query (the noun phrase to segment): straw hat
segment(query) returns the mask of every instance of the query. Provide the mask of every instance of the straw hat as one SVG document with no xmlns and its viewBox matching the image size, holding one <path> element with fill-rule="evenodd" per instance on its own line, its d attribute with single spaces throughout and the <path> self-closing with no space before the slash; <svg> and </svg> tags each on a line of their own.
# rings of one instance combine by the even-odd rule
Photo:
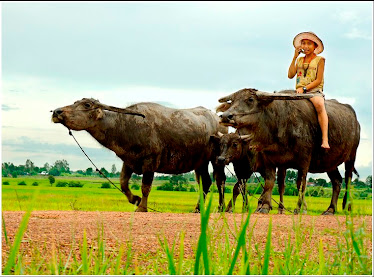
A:
<svg viewBox="0 0 374 277">
<path fill-rule="evenodd" d="M 319 53 L 323 52 L 324 48 L 323 43 L 319 37 L 315 34 L 312 32 L 302 32 L 295 36 L 294 41 L 293 39 L 293 44 L 295 48 L 301 45 L 301 41 L 304 39 L 306 39 L 310 40 L 314 42 L 318 45 L 314 51 L 315 54 L 319 54 Z"/>
</svg>

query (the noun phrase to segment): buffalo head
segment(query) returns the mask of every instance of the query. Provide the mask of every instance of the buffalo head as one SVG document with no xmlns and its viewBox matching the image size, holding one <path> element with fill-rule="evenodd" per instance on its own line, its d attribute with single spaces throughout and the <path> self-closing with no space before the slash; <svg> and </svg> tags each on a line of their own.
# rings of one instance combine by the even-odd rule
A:
<svg viewBox="0 0 374 277">
<path fill-rule="evenodd" d="M 223 112 L 221 116 L 221 124 L 227 126 L 232 126 L 238 128 L 242 126 L 251 124 L 251 120 L 256 119 L 251 115 L 263 112 L 268 104 L 275 100 L 298 100 L 311 98 L 316 95 L 310 94 L 299 94 L 294 91 L 286 91 L 275 93 L 262 92 L 255 89 L 243 89 L 218 100 L 222 104 L 216 108 L 216 112 Z"/>
<path fill-rule="evenodd" d="M 70 129 L 75 130 L 86 130 L 95 127 L 98 121 L 103 119 L 105 115 L 103 110 L 113 111 L 113 112 L 136 115 L 144 117 L 145 116 L 141 114 L 127 109 L 118 108 L 102 104 L 98 100 L 92 99 L 83 98 L 83 99 L 75 102 L 71 105 L 55 109 L 52 115 L 52 121 L 55 123 L 60 123 Z"/>
<path fill-rule="evenodd" d="M 241 136 L 236 133 L 222 134 L 218 132 L 218 135 L 214 135 L 215 142 L 215 146 L 217 150 L 216 163 L 223 165 L 227 165 L 232 162 L 240 159 L 244 150 L 244 147 L 248 147 L 248 143 L 252 137 L 251 135 L 245 135 Z"/>
</svg>

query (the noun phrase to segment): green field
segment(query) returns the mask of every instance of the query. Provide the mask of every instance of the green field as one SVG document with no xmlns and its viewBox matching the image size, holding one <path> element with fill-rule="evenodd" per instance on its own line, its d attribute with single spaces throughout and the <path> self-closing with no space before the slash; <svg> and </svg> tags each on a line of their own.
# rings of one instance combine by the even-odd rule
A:
<svg viewBox="0 0 374 277">
<path fill-rule="evenodd" d="M 116 189 L 104 189 L 99 187 L 107 180 L 100 178 L 85 178 L 57 177 L 54 186 L 50 185 L 47 177 L 24 177 L 20 178 L 3 178 L 1 182 L 8 182 L 10 185 L 2 185 L 2 211 L 26 211 L 11 244 L 4 221 L 2 226 L 4 240 L 9 249 L 3 257 L 2 273 L 6 275 L 53 275 L 57 274 L 62 275 L 106 275 L 159 274 L 230 275 L 234 274 L 247 275 L 372 275 L 372 261 L 371 250 L 367 247 L 372 241 L 372 235 L 367 231 L 364 223 L 354 228 L 353 220 L 360 219 L 360 215 L 372 215 L 372 200 L 353 199 L 353 212 L 346 215 L 346 231 L 342 233 L 327 229 L 323 232 L 330 232 L 335 235 L 337 246 L 332 248 L 328 245 L 324 245 L 320 238 L 318 249 L 308 246 L 308 240 L 312 239 L 314 228 L 304 229 L 301 222 L 301 214 L 294 223 L 284 250 L 275 251 L 272 244 L 272 218 L 269 219 L 269 227 L 265 245 L 252 241 L 254 226 L 249 224 L 250 213 L 242 214 L 242 221 L 239 228 L 229 229 L 227 224 L 222 231 L 226 240 L 216 240 L 215 227 L 209 224 L 210 212 L 217 212 L 218 200 L 218 193 L 210 193 L 205 208 L 201 205 L 200 223 L 201 227 L 199 240 L 194 250 L 195 258 L 184 258 L 183 231 L 175 240 L 178 250 L 172 245 L 166 243 L 167 239 L 160 236 L 160 244 L 163 250 L 154 255 L 142 254 L 140 256 L 131 249 L 132 240 L 126 245 L 121 244 L 116 248 L 107 249 L 105 234 L 98 233 L 97 241 L 87 241 L 85 230 L 82 243 L 77 246 L 72 238 L 70 253 L 66 253 L 52 245 L 45 246 L 45 251 L 24 236 L 32 210 L 71 210 L 94 211 L 134 211 L 136 207 L 128 203 L 127 198 Z M 155 181 L 149 200 L 149 207 L 161 212 L 186 213 L 191 212 L 195 206 L 200 192 L 174 192 L 156 190 L 164 181 Z M 321 214 L 329 205 L 331 199 L 307 196 L 308 214 Z M 54 187 L 58 181 L 79 181 L 84 187 Z M 22 242 L 34 245 L 31 264 L 27 261 Z M 293 211 L 297 200 L 297 196 L 285 196 L 285 206 Z M 258 195 L 249 197 L 251 208 L 256 207 Z M 235 235 L 235 243 L 229 243 L 228 233 Z M 342 199 L 338 199 L 338 214 L 344 214 L 341 210 Z M 241 200 L 239 195 L 236 212 L 241 212 Z M 231 197 L 231 193 L 226 193 L 226 205 Z M 274 202 L 272 213 L 277 213 L 277 206 Z M 140 195 L 140 191 L 135 189 L 134 194 Z M 27 185 L 17 185 L 23 180 Z M 277 202 L 280 196 L 272 196 Z M 33 182 L 38 182 L 38 186 L 32 186 Z M 118 179 L 114 182 L 118 185 Z"/>
<path fill-rule="evenodd" d="M 2 185 L 2 210 L 7 211 L 14 211 L 25 210 L 31 200 L 34 191 L 39 190 L 38 198 L 35 203 L 34 210 L 71 210 L 94 211 L 118 211 L 129 212 L 133 211 L 137 208 L 128 202 L 126 197 L 118 190 L 114 188 L 108 189 L 104 189 L 100 188 L 103 183 L 108 181 L 100 178 L 62 177 L 56 177 L 56 182 L 51 186 L 47 177 L 27 177 L 11 178 L 3 177 L 1 182 L 9 182 L 10 185 Z M 161 212 L 186 213 L 191 212 L 194 208 L 198 200 L 199 192 L 162 191 L 155 188 L 166 181 L 154 181 L 151 193 L 148 199 L 148 206 L 152 212 L 154 210 Z M 318 215 L 327 209 L 330 203 L 330 198 L 312 197 L 307 195 L 306 199 L 308 207 L 308 214 L 314 215 Z M 372 199 L 353 199 L 353 213 L 360 215 L 372 215 Z M 76 187 L 54 187 L 60 181 L 78 181 L 85 186 L 80 188 Z M 297 196 L 284 196 L 286 209 L 293 210 L 296 206 L 297 200 Z M 256 207 L 259 195 L 249 196 L 251 207 Z M 241 196 L 238 196 L 236 208 L 236 212 L 241 212 L 242 204 Z M 213 193 L 213 208 L 218 208 L 218 193 Z M 338 199 L 338 214 L 343 214 L 342 207 L 342 199 Z M 233 193 L 225 193 L 225 204 L 227 205 Z M 270 213 L 277 213 L 277 204 L 273 201 L 273 209 Z M 141 196 L 141 190 L 132 190 L 134 194 Z M 113 180 L 117 187 L 120 187 L 118 178 Z M 273 199 L 279 203 L 279 196 L 274 195 Z M 17 185 L 22 181 L 26 182 L 26 186 Z M 33 182 L 38 182 L 38 186 L 32 186 Z M 228 186 L 232 188 L 232 184 L 226 185 Z"/>
</svg>

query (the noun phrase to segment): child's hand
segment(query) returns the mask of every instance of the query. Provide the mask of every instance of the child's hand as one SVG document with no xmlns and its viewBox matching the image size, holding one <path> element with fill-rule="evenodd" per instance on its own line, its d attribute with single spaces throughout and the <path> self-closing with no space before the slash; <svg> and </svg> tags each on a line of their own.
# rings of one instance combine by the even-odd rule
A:
<svg viewBox="0 0 374 277">
<path fill-rule="evenodd" d="M 297 88 L 296 91 L 298 93 L 303 93 L 303 88 L 301 87 L 299 88 Z"/>
<path fill-rule="evenodd" d="M 294 59 L 295 59 L 300 55 L 302 47 L 301 49 L 301 46 L 299 46 L 295 48 Z"/>
</svg>

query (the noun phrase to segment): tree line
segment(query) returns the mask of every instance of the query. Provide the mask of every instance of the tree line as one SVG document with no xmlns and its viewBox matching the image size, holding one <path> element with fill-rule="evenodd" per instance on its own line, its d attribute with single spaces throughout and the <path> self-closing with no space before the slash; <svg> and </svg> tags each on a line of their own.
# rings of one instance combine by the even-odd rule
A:
<svg viewBox="0 0 374 277">
<path fill-rule="evenodd" d="M 102 177 L 100 173 L 90 167 L 84 170 L 78 170 L 74 172 L 70 170 L 69 163 L 65 160 L 57 160 L 51 165 L 47 162 L 41 167 L 36 166 L 30 159 L 27 159 L 24 165 L 20 165 L 16 166 L 12 163 L 8 162 L 2 163 L 2 177 L 16 177 L 24 175 L 29 175 L 33 176 L 42 174 L 52 176 L 69 176 L 73 175 L 78 176 L 98 176 Z M 193 172 L 177 175 L 165 175 L 155 176 L 155 180 L 162 180 L 186 184 L 190 182 L 195 182 L 195 176 Z M 364 182 L 357 178 L 352 181 L 353 186 L 360 188 L 372 187 L 372 175 L 369 175 Z M 322 178 L 309 178 L 308 181 L 310 185 L 326 187 L 332 187 L 331 183 Z M 116 178 L 120 176 L 120 172 L 118 172 L 114 163 L 109 171 L 103 167 L 99 170 L 106 176 L 111 178 L 115 177 Z M 287 169 L 285 182 L 288 183 L 295 184 L 297 179 L 297 171 Z M 257 183 L 262 182 L 265 180 L 258 174 L 253 174 L 247 182 L 250 183 Z M 230 174 L 225 181 L 228 183 L 234 183 L 237 181 L 236 177 Z M 141 176 L 133 174 L 132 179 L 135 180 L 140 180 Z M 213 176 L 211 172 L 211 178 L 213 181 Z"/>
</svg>

